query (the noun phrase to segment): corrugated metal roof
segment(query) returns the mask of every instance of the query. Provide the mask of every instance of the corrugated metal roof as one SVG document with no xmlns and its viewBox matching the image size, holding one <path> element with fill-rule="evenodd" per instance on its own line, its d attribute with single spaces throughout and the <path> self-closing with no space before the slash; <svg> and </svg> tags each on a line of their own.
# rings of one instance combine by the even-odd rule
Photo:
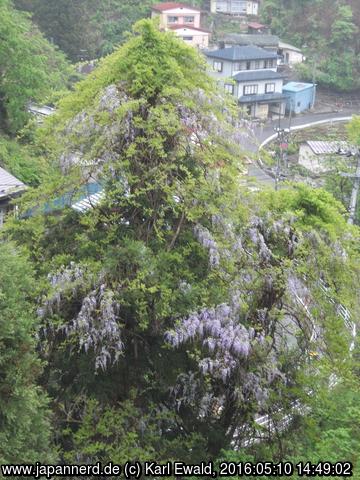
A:
<svg viewBox="0 0 360 480">
<path fill-rule="evenodd" d="M 242 71 L 236 74 L 232 77 L 235 80 L 239 82 L 250 81 L 273 79 L 280 79 L 285 77 L 281 74 L 270 69 L 266 69 L 264 70 Z"/>
<path fill-rule="evenodd" d="M 29 113 L 31 113 L 35 115 L 48 116 L 52 115 L 56 112 L 55 108 L 45 105 L 44 106 L 40 106 L 33 104 L 29 104 L 28 109 Z"/>
<path fill-rule="evenodd" d="M 217 58 L 225 60 L 235 61 L 248 60 L 271 59 L 277 59 L 277 54 L 273 52 L 268 51 L 256 46 L 252 45 L 248 45 L 244 46 L 235 46 L 212 51 L 206 51 L 205 54 L 209 57 L 213 58 Z"/>
<path fill-rule="evenodd" d="M 77 202 L 70 207 L 72 208 L 80 213 L 84 213 L 89 210 L 97 206 L 105 196 L 104 192 L 100 190 L 100 192 L 90 195 L 87 197 Z"/>
<path fill-rule="evenodd" d="M 0 167 L 0 197 L 5 197 L 11 194 L 16 192 L 25 190 L 27 188 L 25 184 L 4 169 Z"/>
<path fill-rule="evenodd" d="M 330 142 L 326 141 L 306 141 L 307 144 L 316 155 L 333 154 L 341 154 L 345 155 L 349 151 L 355 154 L 355 148 L 350 145 L 344 141 L 334 141 Z"/>
</svg>

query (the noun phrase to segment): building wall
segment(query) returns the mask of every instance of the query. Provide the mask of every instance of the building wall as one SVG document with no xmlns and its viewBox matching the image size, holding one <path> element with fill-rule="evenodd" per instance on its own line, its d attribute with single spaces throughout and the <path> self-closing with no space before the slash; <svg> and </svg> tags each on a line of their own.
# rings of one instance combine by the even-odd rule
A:
<svg viewBox="0 0 360 480">
<path fill-rule="evenodd" d="M 244 86 L 249 85 L 254 85 L 254 84 L 258 85 L 258 90 L 257 94 L 262 95 L 266 93 L 265 88 L 266 84 L 271 83 L 275 83 L 275 93 L 282 93 L 283 81 L 282 79 L 278 79 L 276 80 L 272 80 L 250 81 L 238 83 L 237 83 L 234 89 L 234 95 L 238 98 L 242 97 L 243 95 Z"/>
<path fill-rule="evenodd" d="M 309 170 L 315 173 L 322 173 L 330 169 L 329 165 L 327 165 L 327 160 L 329 160 L 330 156 L 315 155 L 309 145 L 305 144 L 301 144 L 299 151 L 299 164 Z"/>
<path fill-rule="evenodd" d="M 257 61 L 253 60 L 250 61 L 250 67 L 251 68 L 247 69 L 247 61 L 237 62 L 232 62 L 209 57 L 207 57 L 207 61 L 213 71 L 214 62 L 222 62 L 222 72 L 215 72 L 217 76 L 226 77 L 231 77 L 240 71 L 265 69 L 265 61 L 261 60 Z M 273 63 L 274 66 L 269 69 L 275 72 L 277 71 L 277 62 L 274 58 Z"/>
<path fill-rule="evenodd" d="M 269 104 L 256 104 L 255 106 L 254 117 L 261 118 L 259 119 L 264 119 L 268 118 L 269 114 Z"/>
<path fill-rule="evenodd" d="M 211 0 L 211 13 L 224 13 L 234 15 L 258 15 L 258 2 L 254 1 L 244 0 Z"/>
<path fill-rule="evenodd" d="M 202 48 L 207 48 L 209 44 L 209 34 L 205 32 L 201 32 L 187 28 L 183 28 L 185 29 L 174 30 L 175 34 L 183 39 L 186 43 L 195 47 Z"/>
<path fill-rule="evenodd" d="M 303 55 L 301 52 L 297 52 L 293 50 L 283 49 L 284 61 L 284 63 L 290 65 L 290 66 L 298 64 L 303 62 Z"/>
<path fill-rule="evenodd" d="M 176 9 L 171 9 L 164 12 L 158 12 L 152 11 L 152 18 L 159 17 L 160 23 L 160 28 L 166 28 L 172 25 L 182 25 L 186 24 L 186 25 L 190 24 L 196 28 L 200 28 L 201 16 L 201 12 L 195 11 L 190 9 L 180 8 L 174 8 Z M 194 23 L 189 23 L 185 17 L 194 17 Z M 172 19 L 168 17 L 177 17 L 177 21 L 168 21 Z"/>
<path fill-rule="evenodd" d="M 247 15 L 253 15 L 257 16 L 258 14 L 258 2 L 252 1 L 248 1 L 247 4 Z"/>
<path fill-rule="evenodd" d="M 308 109 L 312 108 L 313 101 L 316 93 L 315 90 L 316 87 L 311 87 L 299 92 L 288 92 L 284 89 L 284 93 L 288 94 L 289 98 L 286 104 L 286 109 L 289 113 L 290 109 L 292 113 L 298 114 Z"/>
</svg>

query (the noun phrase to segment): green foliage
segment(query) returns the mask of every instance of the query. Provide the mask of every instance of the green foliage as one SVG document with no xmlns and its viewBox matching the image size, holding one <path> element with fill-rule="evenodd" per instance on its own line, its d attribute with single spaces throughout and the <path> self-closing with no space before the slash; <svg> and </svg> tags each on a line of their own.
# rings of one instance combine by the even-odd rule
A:
<svg viewBox="0 0 360 480">
<path fill-rule="evenodd" d="M 35 385 L 41 371 L 41 365 L 34 352 L 35 346 L 34 335 L 37 326 L 35 316 L 33 299 L 34 285 L 33 273 L 21 252 L 16 251 L 13 245 L 2 242 L 0 248 L 0 372 L 1 379 L 0 396 L 0 463 L 30 463 L 51 461 L 49 414 L 45 394 Z"/>
<path fill-rule="evenodd" d="M 31 12 L 34 20 L 48 39 L 52 41 L 74 61 L 94 59 L 111 53 L 120 44 L 126 39 L 127 33 L 131 31 L 132 25 L 138 20 L 149 15 L 151 6 L 157 0 L 108 0 L 100 2 L 93 0 L 78 0 L 70 2 L 66 0 L 15 0 L 16 7 Z"/>
<path fill-rule="evenodd" d="M 43 101 L 53 88 L 61 88 L 65 83 L 68 67 L 62 54 L 47 42 L 25 14 L 16 11 L 8 0 L 0 0 L 0 11 L 1 20 L 0 29 L 0 106 L 2 121 L 2 126 L 12 134 L 22 128 L 28 119 L 26 107 L 30 100 Z"/>
<path fill-rule="evenodd" d="M 6 136 L 0 136 L 0 166 L 7 170 L 27 185 L 32 186 L 37 186 L 48 171 L 48 166 L 44 159 L 40 156 L 39 152 L 34 151 L 32 147 L 28 145 L 19 143 L 19 142 Z"/>
<path fill-rule="evenodd" d="M 318 0 L 314 2 L 307 1 L 265 0 L 262 6 L 262 17 L 271 26 L 274 33 L 279 35 L 303 49 L 307 59 L 306 63 L 298 66 L 298 73 L 306 80 L 311 81 L 315 79 L 317 83 L 339 90 L 346 91 L 356 90 L 360 87 L 359 78 L 360 67 L 359 60 L 359 46 L 357 33 L 360 26 L 360 13 L 358 4 L 351 0 L 329 2 L 325 0 Z"/>
</svg>

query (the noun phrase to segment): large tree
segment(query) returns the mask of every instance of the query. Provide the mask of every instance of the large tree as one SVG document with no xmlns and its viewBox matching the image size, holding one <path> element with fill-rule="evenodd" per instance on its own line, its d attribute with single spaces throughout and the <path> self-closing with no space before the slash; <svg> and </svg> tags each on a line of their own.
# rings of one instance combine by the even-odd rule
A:
<svg viewBox="0 0 360 480">
<path fill-rule="evenodd" d="M 356 239 L 340 213 L 340 206 L 326 193 L 301 187 L 282 192 L 251 195 L 240 185 L 242 169 L 239 145 L 241 128 L 232 101 L 215 87 L 199 54 L 170 33 L 160 33 L 149 20 L 136 25 L 132 39 L 108 58 L 59 105 L 58 113 L 49 120 L 42 137 L 58 165 L 59 177 L 29 197 L 39 214 L 15 224 L 12 236 L 29 251 L 44 290 L 39 312 L 42 319 L 42 350 L 48 363 L 43 380 L 55 400 L 57 431 L 65 427 L 59 439 L 67 461 L 123 461 L 126 456 L 143 459 L 157 455 L 157 459 L 202 460 L 255 434 L 254 416 L 266 412 L 276 419 L 281 408 L 285 413 L 299 395 L 299 374 L 306 371 L 310 351 L 331 352 L 334 369 L 348 352 L 349 336 L 335 308 L 340 301 L 350 308 L 358 307 L 349 292 L 357 280 L 357 265 L 352 263 Z M 41 201 L 57 197 L 62 190 L 76 192 L 93 178 L 103 186 L 102 202 L 82 216 L 69 208 L 59 212 L 57 216 L 41 215 Z M 320 280 L 326 284 L 334 301 L 330 303 L 320 288 Z"/>
<path fill-rule="evenodd" d="M 23 253 L 15 249 L 14 245 L 2 243 L 0 247 L 0 375 L 1 379 L 0 394 L 0 464 L 21 463 L 50 462 L 53 458 L 50 446 L 51 434 L 47 401 L 44 393 L 37 385 L 42 366 L 35 352 L 35 335 L 37 331 L 38 323 L 34 306 L 34 281 L 33 272 L 29 264 L 24 258 Z"/>
</svg>

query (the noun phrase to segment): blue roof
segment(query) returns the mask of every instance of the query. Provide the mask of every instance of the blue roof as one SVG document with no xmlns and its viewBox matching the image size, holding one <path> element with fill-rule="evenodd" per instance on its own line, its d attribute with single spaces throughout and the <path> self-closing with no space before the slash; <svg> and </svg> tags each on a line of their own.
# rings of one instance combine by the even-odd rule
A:
<svg viewBox="0 0 360 480">
<path fill-rule="evenodd" d="M 313 88 L 314 84 L 310 83 L 296 82 L 289 82 L 289 83 L 283 86 L 283 91 L 291 92 L 295 92 L 295 93 L 303 91 L 310 88 Z"/>
<path fill-rule="evenodd" d="M 270 69 L 262 69 L 264 70 L 242 71 L 238 72 L 237 74 L 233 75 L 233 79 L 239 82 L 251 81 L 262 80 L 270 80 L 275 79 L 273 80 L 284 78 L 284 75 L 274 71 Z"/>
<path fill-rule="evenodd" d="M 277 54 L 273 52 L 268 51 L 256 46 L 250 45 L 245 46 L 236 46 L 215 50 L 206 51 L 205 55 L 209 57 L 232 61 L 250 60 L 271 59 L 277 59 Z"/>
</svg>

